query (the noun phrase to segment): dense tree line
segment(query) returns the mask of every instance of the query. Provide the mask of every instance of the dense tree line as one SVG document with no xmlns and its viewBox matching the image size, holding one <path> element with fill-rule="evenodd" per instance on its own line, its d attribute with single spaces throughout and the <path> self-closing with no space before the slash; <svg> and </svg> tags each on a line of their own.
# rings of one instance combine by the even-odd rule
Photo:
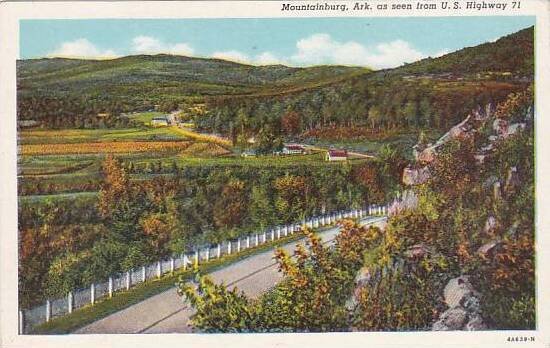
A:
<svg viewBox="0 0 550 348">
<path fill-rule="evenodd" d="M 33 95 L 19 94 L 18 103 L 18 120 L 32 120 L 37 122 L 39 126 L 47 128 L 125 128 L 134 125 L 132 121 L 128 118 L 120 115 L 121 113 L 136 109 L 139 110 L 146 110 L 150 107 L 148 105 L 138 106 L 125 103 L 113 98 L 100 98 L 87 95 L 77 96 L 57 96 L 43 95 L 39 94 Z"/>
<path fill-rule="evenodd" d="M 377 131 L 399 129 L 416 129 L 423 128 L 443 130 L 460 121 L 462 116 L 477 106 L 489 103 L 495 104 L 504 99 L 510 93 L 524 88 L 521 84 L 503 83 L 491 81 L 435 81 L 431 79 L 405 80 L 401 77 L 367 75 L 322 88 L 307 90 L 299 93 L 279 96 L 266 96 L 235 98 L 211 97 L 206 99 L 206 114 L 194 120 L 201 129 L 228 135 L 236 144 L 254 135 L 261 138 L 262 134 L 269 134 L 274 137 L 301 138 L 311 130 L 340 127 L 362 127 Z"/>
<path fill-rule="evenodd" d="M 94 281 L 102 281 L 111 274 L 130 269 L 188 250 L 194 246 L 222 241 L 279 224 L 300 221 L 306 217 L 325 212 L 363 206 L 368 203 L 383 203 L 391 192 L 398 189 L 400 172 L 406 163 L 394 149 L 386 148 L 382 159 L 349 164 L 309 167 L 305 165 L 279 168 L 229 167 L 220 166 L 202 167 L 191 166 L 178 169 L 178 165 L 162 168 L 172 173 L 149 180 L 130 180 L 131 162 L 124 163 L 110 156 L 103 164 L 103 176 L 99 196 L 82 198 L 77 195 L 67 200 L 24 201 L 19 205 L 20 257 L 20 292 L 22 304 L 26 306 L 41 300 L 46 296 L 54 297 Z"/>
</svg>

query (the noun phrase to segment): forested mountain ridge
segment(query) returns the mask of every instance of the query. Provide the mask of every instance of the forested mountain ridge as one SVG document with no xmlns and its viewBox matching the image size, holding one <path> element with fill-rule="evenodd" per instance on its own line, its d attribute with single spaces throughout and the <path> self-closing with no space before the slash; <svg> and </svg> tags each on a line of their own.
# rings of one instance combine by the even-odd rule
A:
<svg viewBox="0 0 550 348">
<path fill-rule="evenodd" d="M 530 27 L 495 41 L 464 49 L 436 58 L 428 58 L 396 68 L 374 72 L 360 67 L 328 66 L 297 68 L 280 65 L 252 66 L 221 60 L 167 55 L 131 56 L 110 60 L 38 59 L 18 61 L 18 118 L 36 120 L 43 126 L 58 128 L 80 127 L 83 123 L 93 128 L 98 125 L 97 114 L 107 112 L 114 116 L 106 125 L 111 126 L 121 123 L 118 115 L 125 112 L 151 109 L 156 105 L 169 105 L 168 109 L 178 108 L 181 103 L 206 102 L 207 114 L 196 115 L 195 123 L 204 130 L 229 135 L 233 140 L 263 133 L 278 137 L 307 137 L 313 130 L 331 127 L 362 127 L 379 130 L 401 128 L 432 128 L 444 130 L 459 120 L 461 115 L 478 105 L 499 102 L 510 93 L 523 90 L 533 79 L 533 44 L 534 28 Z"/>
<path fill-rule="evenodd" d="M 444 130 L 458 122 L 465 113 L 479 105 L 495 104 L 503 100 L 508 94 L 525 89 L 533 79 L 533 26 L 492 42 L 465 49 L 436 58 L 430 58 L 396 68 L 351 77 L 332 84 L 307 89 L 296 92 L 236 97 L 214 96 L 206 98 L 208 114 L 195 120 L 203 129 L 230 135 L 234 139 L 245 138 L 252 134 L 262 134 L 269 133 L 285 137 L 298 137 L 305 141 L 320 130 L 347 127 L 351 133 L 358 127 L 375 131 L 424 128 Z"/>
<path fill-rule="evenodd" d="M 106 60 L 91 60 L 60 58 L 44 58 L 18 61 L 18 87 L 23 94 L 39 92 L 54 95 L 58 93 L 75 91 L 91 93 L 107 90 L 123 92 L 122 86 L 129 88 L 146 87 L 152 84 L 157 84 L 157 88 L 179 88 L 185 92 L 185 84 L 201 84 L 203 88 L 198 88 L 194 93 L 200 95 L 218 94 L 212 88 L 218 85 L 227 87 L 221 90 L 231 94 L 236 92 L 245 94 L 255 89 L 270 85 L 281 86 L 290 86 L 315 81 L 329 80 L 334 77 L 351 73 L 368 72 L 366 68 L 338 66 L 318 66 L 302 68 L 277 65 L 254 66 L 224 60 L 161 54 L 155 55 L 138 55 Z M 170 96 L 170 89 L 165 93 Z"/>
<path fill-rule="evenodd" d="M 486 72 L 512 73 L 517 75 L 530 76 L 532 77 L 534 72 L 534 61 L 533 57 L 534 47 L 534 27 L 530 27 L 517 32 L 503 37 L 493 42 L 489 42 L 473 47 L 467 47 L 453 53 L 436 58 L 427 58 L 404 66 L 393 70 L 393 73 L 398 73 L 403 74 L 408 73 L 412 74 L 419 73 L 447 73 L 464 74 Z"/>
</svg>

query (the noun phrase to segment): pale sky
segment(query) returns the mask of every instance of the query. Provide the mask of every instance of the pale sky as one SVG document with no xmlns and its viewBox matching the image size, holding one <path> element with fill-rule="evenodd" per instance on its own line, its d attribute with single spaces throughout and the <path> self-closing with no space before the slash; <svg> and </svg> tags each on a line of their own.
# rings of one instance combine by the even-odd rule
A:
<svg viewBox="0 0 550 348">
<path fill-rule="evenodd" d="M 21 20 L 20 25 L 20 59 L 47 57 L 111 58 L 128 55 L 165 53 L 190 56 L 221 58 L 255 65 L 278 64 L 297 66 L 332 64 L 367 66 L 376 69 L 394 67 L 430 56 L 434 57 L 466 47 L 497 39 L 535 24 L 535 17 L 522 16 L 506 17 L 472 17 L 376 18 L 295 18 L 273 19 L 156 19 L 54 20 Z"/>
</svg>

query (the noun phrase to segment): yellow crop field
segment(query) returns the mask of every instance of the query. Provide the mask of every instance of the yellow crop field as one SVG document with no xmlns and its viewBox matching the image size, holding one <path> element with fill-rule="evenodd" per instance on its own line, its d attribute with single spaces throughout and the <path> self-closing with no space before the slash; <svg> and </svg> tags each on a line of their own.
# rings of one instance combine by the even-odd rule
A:
<svg viewBox="0 0 550 348">
<path fill-rule="evenodd" d="M 229 154 L 232 152 L 217 144 L 213 143 L 206 143 L 198 142 L 194 143 L 183 151 L 181 154 L 193 157 L 213 157 L 225 155 Z"/>
<path fill-rule="evenodd" d="M 58 144 L 38 144 L 20 145 L 20 155 L 44 155 L 67 154 L 83 154 L 106 153 L 124 153 L 147 152 L 157 152 L 180 151 L 185 149 L 192 143 L 184 141 L 147 142 L 139 142 L 135 141 L 121 142 L 100 142 L 80 143 Z"/>
<path fill-rule="evenodd" d="M 233 146 L 230 140 L 223 138 L 219 136 L 208 134 L 202 134 L 185 129 L 177 127 L 171 127 L 175 132 L 184 136 L 191 139 L 201 142 L 208 142 L 212 143 L 217 144 L 223 147 L 230 148 Z"/>
</svg>

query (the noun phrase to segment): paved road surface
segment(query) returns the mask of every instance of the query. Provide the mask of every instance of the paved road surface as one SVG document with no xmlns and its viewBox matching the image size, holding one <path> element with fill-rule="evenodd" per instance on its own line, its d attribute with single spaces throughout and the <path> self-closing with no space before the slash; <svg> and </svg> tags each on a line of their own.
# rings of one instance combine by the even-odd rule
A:
<svg viewBox="0 0 550 348">
<path fill-rule="evenodd" d="M 90 324 L 76 331 L 77 334 L 112 333 L 192 333 L 191 327 L 187 325 L 193 312 L 191 308 L 187 307 L 178 295 L 175 287 L 168 290 Z M 216 282 L 222 282 L 231 287 L 236 287 L 251 297 L 257 297 L 277 284 L 282 278 L 273 259 L 273 249 L 265 252 L 252 256 L 211 273 L 208 275 Z M 339 231 L 339 228 L 335 227 L 326 230 L 319 234 L 324 242 L 332 241 Z M 362 219 L 363 224 L 381 223 L 381 217 L 371 218 Z M 293 252 L 297 243 L 303 243 L 303 241 L 288 243 L 283 248 L 288 252 Z"/>
</svg>

